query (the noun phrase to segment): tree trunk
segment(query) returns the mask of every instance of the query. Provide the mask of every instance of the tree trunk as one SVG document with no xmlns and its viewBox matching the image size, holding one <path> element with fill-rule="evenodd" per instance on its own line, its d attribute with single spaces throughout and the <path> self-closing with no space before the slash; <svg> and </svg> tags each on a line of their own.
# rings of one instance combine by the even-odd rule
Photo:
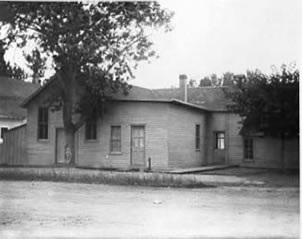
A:
<svg viewBox="0 0 302 239">
<path fill-rule="evenodd" d="M 67 95 L 66 93 L 63 105 L 63 119 L 65 135 L 65 160 L 68 165 L 75 165 L 75 131 L 76 133 L 75 127 L 72 121 L 72 113 L 73 103 L 71 93 L 70 91 Z"/>
<path fill-rule="evenodd" d="M 65 160 L 68 165 L 73 166 L 75 165 L 75 131 L 71 128 L 66 128 L 65 126 L 65 138 L 66 142 L 65 147 Z"/>
<path fill-rule="evenodd" d="M 69 165 L 75 165 L 75 137 L 76 129 L 72 119 L 73 117 L 73 107 L 75 103 L 74 101 L 75 91 L 75 77 L 72 71 L 72 67 L 69 67 L 68 70 L 63 71 L 62 77 L 63 81 L 63 120 L 65 135 L 65 162 Z"/>
</svg>

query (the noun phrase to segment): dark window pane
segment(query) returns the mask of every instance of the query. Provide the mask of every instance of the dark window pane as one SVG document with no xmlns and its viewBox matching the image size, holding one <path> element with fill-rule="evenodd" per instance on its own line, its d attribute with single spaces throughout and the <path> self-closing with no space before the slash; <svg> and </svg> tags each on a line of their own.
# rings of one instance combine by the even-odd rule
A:
<svg viewBox="0 0 302 239">
<path fill-rule="evenodd" d="M 111 126 L 111 132 L 110 147 L 110 151 L 113 152 L 121 152 L 121 126 Z"/>
<path fill-rule="evenodd" d="M 195 149 L 198 149 L 196 150 L 200 149 L 200 125 L 195 125 Z"/>
<path fill-rule="evenodd" d="M 38 139 L 48 139 L 48 108 L 46 107 L 40 107 L 38 111 Z"/>
<path fill-rule="evenodd" d="M 245 138 L 244 141 L 244 158 L 247 159 L 253 159 L 253 139 L 251 138 Z"/>
<path fill-rule="evenodd" d="M 86 127 L 85 132 L 86 140 L 96 140 L 97 138 L 97 121 L 95 116 L 93 119 L 89 119 L 86 123 Z"/>
</svg>

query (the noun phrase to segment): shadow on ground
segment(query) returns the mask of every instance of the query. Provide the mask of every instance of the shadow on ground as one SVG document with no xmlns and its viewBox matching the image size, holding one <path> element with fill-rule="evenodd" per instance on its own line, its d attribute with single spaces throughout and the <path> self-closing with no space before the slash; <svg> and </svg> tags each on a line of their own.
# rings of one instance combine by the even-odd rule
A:
<svg viewBox="0 0 302 239">
<path fill-rule="evenodd" d="M 264 186 L 271 187 L 299 187 L 299 171 L 289 171 L 285 173 L 281 172 L 279 171 L 281 170 L 266 169 L 244 168 L 239 167 L 235 168 L 232 168 L 198 173 L 200 175 L 212 175 L 231 176 L 235 176 L 249 180 L 253 181 L 255 180 L 264 182 Z"/>
</svg>

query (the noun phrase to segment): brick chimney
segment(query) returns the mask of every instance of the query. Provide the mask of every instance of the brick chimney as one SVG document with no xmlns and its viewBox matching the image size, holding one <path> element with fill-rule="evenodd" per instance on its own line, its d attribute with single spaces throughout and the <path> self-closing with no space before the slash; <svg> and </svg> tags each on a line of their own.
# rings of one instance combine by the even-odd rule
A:
<svg viewBox="0 0 302 239">
<path fill-rule="evenodd" d="M 182 101 L 187 102 L 187 97 L 188 99 L 187 94 L 187 75 L 183 74 L 182 74 L 180 75 L 179 76 L 179 86 L 181 94 L 181 100 L 184 100 Z"/>
</svg>

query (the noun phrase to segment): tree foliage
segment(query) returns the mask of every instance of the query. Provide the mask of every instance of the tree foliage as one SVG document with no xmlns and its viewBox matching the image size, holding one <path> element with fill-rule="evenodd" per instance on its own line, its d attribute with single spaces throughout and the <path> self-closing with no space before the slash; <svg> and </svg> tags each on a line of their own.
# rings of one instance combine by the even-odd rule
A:
<svg viewBox="0 0 302 239">
<path fill-rule="evenodd" d="M 210 76 L 206 76 L 200 79 L 199 84 L 200 87 L 205 87 L 209 86 L 216 87 L 229 86 L 233 85 L 234 79 L 233 81 L 234 75 L 234 74 L 230 72 L 226 72 L 220 77 L 215 74 L 211 74 Z"/>
<path fill-rule="evenodd" d="M 188 87 L 193 88 L 194 88 L 198 85 L 197 84 L 196 80 L 192 79 L 190 79 L 188 85 Z"/>
<path fill-rule="evenodd" d="M 133 75 L 133 71 L 140 60 L 146 60 L 155 55 L 148 34 L 152 29 L 160 27 L 170 31 L 170 20 L 172 13 L 161 8 L 160 4 L 156 2 L 133 2 L 102 1 L 98 2 L 9 2 L 5 4 L 8 14 L 2 19 L 10 23 L 9 36 L 10 41 L 17 42 L 19 47 L 23 47 L 30 40 L 34 40 L 42 52 L 52 57 L 56 77 L 62 84 L 62 93 L 60 97 L 63 101 L 63 119 L 67 144 L 74 153 L 74 133 L 89 115 L 102 107 L 110 96 L 119 90 L 127 92 L 129 88 L 127 82 Z M 86 90 L 81 96 L 77 95 L 75 103 L 76 88 L 78 85 L 82 85 Z M 72 115 L 76 111 L 82 116 L 76 121 Z M 93 110 L 90 105 L 96 106 Z"/>
<path fill-rule="evenodd" d="M 290 69 L 284 65 L 283 65 L 280 72 L 276 72 L 270 75 L 263 74 L 259 71 L 249 72 L 245 75 L 239 75 L 235 77 L 234 84 L 234 88 L 225 90 L 227 97 L 231 98 L 234 104 L 230 105 L 230 109 L 239 114 L 243 117 L 243 129 L 260 131 L 268 135 L 279 137 L 279 136 L 286 137 L 298 135 L 299 131 L 299 73 L 297 69 Z"/>
<path fill-rule="evenodd" d="M 32 76 L 32 82 L 35 83 L 41 83 L 41 80 L 44 76 L 46 68 L 46 62 L 47 58 L 46 57 L 41 55 L 40 51 L 36 48 L 30 53 L 32 54 L 26 54 L 25 57 L 27 64 L 28 68 L 32 71 L 31 78 Z"/>
<path fill-rule="evenodd" d="M 5 76 L 9 75 L 8 74 L 7 70 L 8 70 L 9 65 L 8 64 L 5 60 L 4 57 L 5 51 L 4 44 L 6 44 L 2 41 L 0 41 L 0 75 Z"/>
<path fill-rule="evenodd" d="M 202 87 L 212 86 L 212 84 L 211 80 L 209 76 L 207 76 L 203 77 L 200 81 L 199 86 Z"/>
</svg>

